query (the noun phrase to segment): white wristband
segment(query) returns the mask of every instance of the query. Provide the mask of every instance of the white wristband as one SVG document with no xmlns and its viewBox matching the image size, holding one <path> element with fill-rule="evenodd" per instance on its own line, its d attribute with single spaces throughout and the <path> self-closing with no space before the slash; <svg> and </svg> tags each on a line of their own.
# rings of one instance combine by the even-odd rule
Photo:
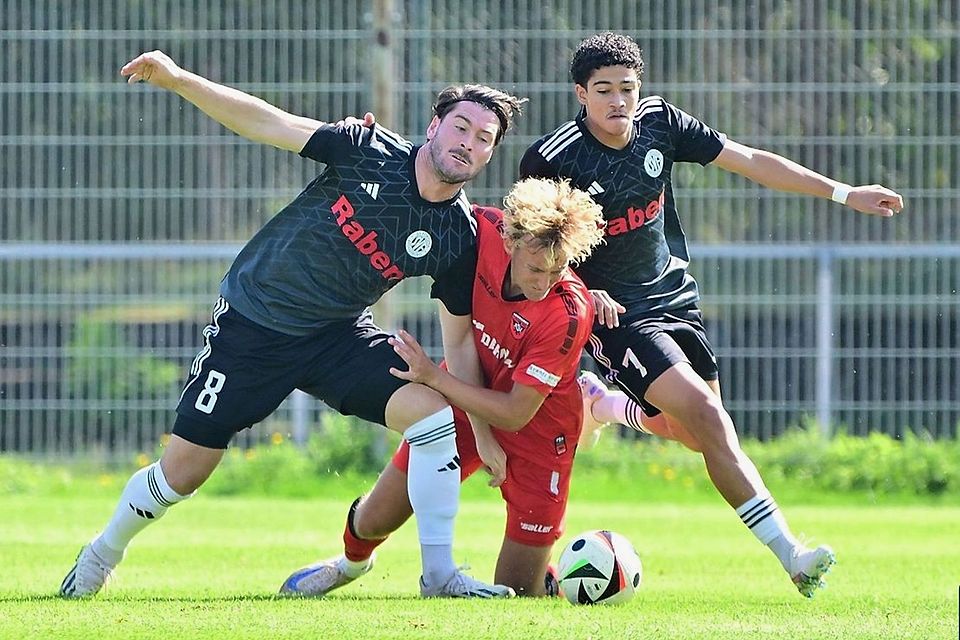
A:
<svg viewBox="0 0 960 640">
<path fill-rule="evenodd" d="M 840 204 L 845 205 L 852 188 L 850 185 L 840 183 L 834 187 L 831 197 L 831 200 Z"/>
</svg>

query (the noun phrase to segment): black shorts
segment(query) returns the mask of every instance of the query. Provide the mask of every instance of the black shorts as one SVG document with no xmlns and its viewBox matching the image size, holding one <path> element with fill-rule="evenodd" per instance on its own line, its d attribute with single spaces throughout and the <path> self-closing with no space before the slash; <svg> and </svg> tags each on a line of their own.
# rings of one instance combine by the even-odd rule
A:
<svg viewBox="0 0 960 640">
<path fill-rule="evenodd" d="M 612 329 L 596 324 L 588 344 L 588 349 L 606 379 L 617 384 L 652 417 L 661 411 L 643 398 L 651 383 L 671 367 L 681 362 L 688 362 L 699 376 L 707 381 L 718 380 L 718 370 L 715 353 L 706 336 L 701 313 L 694 305 L 683 309 L 632 318 L 621 316 L 621 326 Z"/>
<path fill-rule="evenodd" d="M 236 433 L 268 417 L 294 389 L 300 389 L 320 399 L 342 414 L 356 416 L 384 426 L 386 404 L 395 391 L 408 383 L 389 374 L 389 367 L 408 368 L 386 340 L 391 335 L 376 327 L 368 311 L 358 318 L 331 323 L 320 332 L 307 336 L 291 336 L 259 325 L 233 310 L 221 297 L 215 305 L 211 323 L 203 330 L 204 346 L 194 361 L 177 408 L 178 415 L 173 433 L 197 445 L 224 449 Z"/>
</svg>

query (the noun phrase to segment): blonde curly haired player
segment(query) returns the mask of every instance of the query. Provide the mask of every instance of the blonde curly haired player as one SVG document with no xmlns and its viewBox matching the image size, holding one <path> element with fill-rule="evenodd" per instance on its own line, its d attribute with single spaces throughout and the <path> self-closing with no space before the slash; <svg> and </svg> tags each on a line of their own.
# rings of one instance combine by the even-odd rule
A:
<svg viewBox="0 0 960 640">
<path fill-rule="evenodd" d="M 602 241 L 604 223 L 596 217 L 597 205 L 586 192 L 571 187 L 569 179 L 560 181 L 537 179 L 525 179 L 516 183 L 504 200 L 503 233 L 504 239 L 517 245 L 525 242 L 541 247 L 548 251 L 548 256 L 562 256 L 575 266 L 588 257 L 594 248 Z M 565 260 L 556 258 L 558 263 Z"/>
<path fill-rule="evenodd" d="M 402 331 L 391 341 L 409 369 L 392 371 L 399 377 L 424 384 L 442 393 L 454 405 L 461 478 L 466 478 L 489 460 L 493 486 L 499 486 L 507 507 L 506 529 L 495 572 L 496 581 L 530 597 L 558 593 L 555 576 L 548 566 L 553 544 L 562 535 L 571 468 L 581 430 L 584 403 L 577 380 L 580 355 L 593 327 L 594 313 L 592 295 L 569 267 L 587 257 L 601 242 L 604 228 L 599 208 L 585 192 L 571 187 L 569 181 L 527 179 L 516 184 L 504 200 L 504 211 L 488 207 L 474 207 L 478 228 L 478 259 L 473 291 L 474 335 L 481 367 L 490 388 L 468 385 L 432 362 L 412 336 Z M 319 596 L 350 583 L 372 568 L 375 549 L 413 514 L 405 492 L 408 446 L 403 443 L 371 492 L 353 503 L 348 512 L 342 554 L 295 571 L 282 585 L 281 593 Z M 483 421 L 471 425 L 465 411 Z"/>
</svg>

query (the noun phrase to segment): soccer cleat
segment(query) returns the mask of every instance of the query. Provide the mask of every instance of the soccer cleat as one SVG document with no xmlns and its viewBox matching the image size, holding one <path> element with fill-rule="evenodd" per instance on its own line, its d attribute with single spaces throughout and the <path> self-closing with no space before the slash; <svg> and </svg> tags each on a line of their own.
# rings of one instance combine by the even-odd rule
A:
<svg viewBox="0 0 960 640">
<path fill-rule="evenodd" d="M 83 547 L 79 553 L 73 567 L 62 582 L 59 593 L 63 598 L 79 598 L 92 596 L 98 593 L 110 579 L 115 565 L 110 565 L 93 550 L 92 543 Z"/>
<path fill-rule="evenodd" d="M 817 590 L 827 587 L 824 578 L 836 561 L 835 553 L 829 546 L 821 545 L 814 549 L 810 549 L 796 553 L 791 558 L 790 565 L 791 569 L 790 573 L 792 580 L 801 594 L 808 598 L 812 598 Z"/>
<path fill-rule="evenodd" d="M 546 571 L 544 580 L 545 592 L 545 596 L 550 597 L 558 597 L 562 596 L 559 582 L 557 569 L 555 565 L 551 563 L 548 566 Z"/>
<path fill-rule="evenodd" d="M 279 591 L 279 594 L 315 597 L 321 597 L 334 590 L 349 584 L 372 569 L 374 562 L 374 556 L 370 557 L 365 565 L 356 576 L 347 575 L 346 568 L 346 558 L 341 555 L 305 567 L 296 571 L 285 580 Z"/>
<path fill-rule="evenodd" d="M 425 598 L 478 598 L 482 599 L 505 598 L 513 598 L 517 596 L 512 587 L 494 584 L 488 584 L 475 579 L 464 573 L 461 569 L 457 570 L 451 578 L 444 584 L 435 588 L 425 586 L 422 576 L 420 582 L 421 596 Z"/>
<path fill-rule="evenodd" d="M 599 437 L 599 428 L 607 423 L 599 421 L 595 418 L 592 410 L 594 404 L 606 394 L 607 388 L 597 375 L 588 371 L 582 371 L 577 380 L 581 390 L 583 406 L 583 427 L 582 432 L 586 437 L 595 434 L 593 444 Z"/>
</svg>

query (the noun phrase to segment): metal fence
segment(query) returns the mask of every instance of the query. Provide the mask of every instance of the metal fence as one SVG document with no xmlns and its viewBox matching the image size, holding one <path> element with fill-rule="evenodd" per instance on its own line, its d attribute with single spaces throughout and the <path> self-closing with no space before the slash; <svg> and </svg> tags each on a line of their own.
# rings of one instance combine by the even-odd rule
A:
<svg viewBox="0 0 960 640">
<path fill-rule="evenodd" d="M 783 1 L 590 2 L 330 1 L 269 0 L 257 2 L 64 3 L 49 1 L 0 3 L 0 449 L 66 454 L 99 446 L 120 452 L 148 448 L 171 423 L 172 408 L 222 275 L 238 246 L 318 172 L 314 163 L 234 136 L 173 95 L 123 83 L 116 70 L 143 49 L 162 48 L 188 69 L 266 98 L 287 110 L 329 120 L 379 107 L 382 122 L 415 140 L 422 137 L 434 92 L 451 82 L 481 81 L 530 98 L 526 113 L 469 193 L 474 202 L 497 203 L 513 180 L 519 156 L 530 142 L 576 112 L 566 66 L 579 38 L 605 28 L 631 33 L 643 46 L 647 65 L 642 93 L 658 93 L 739 141 L 776 151 L 850 183 L 881 182 L 904 193 L 908 211 L 893 220 L 868 219 L 831 203 L 766 191 L 714 168 L 684 167 L 675 174 L 681 216 L 693 245 L 693 271 L 701 283 L 708 328 L 719 352 L 725 399 L 742 433 L 768 437 L 810 417 L 860 433 L 918 431 L 954 437 L 960 416 L 958 204 L 960 27 L 955 3 Z M 420 282 L 396 291 L 383 315 L 386 325 L 405 324 L 436 347 L 435 321 Z M 259 433 L 317 423 L 322 408 L 300 397 L 278 412 Z"/>
</svg>

